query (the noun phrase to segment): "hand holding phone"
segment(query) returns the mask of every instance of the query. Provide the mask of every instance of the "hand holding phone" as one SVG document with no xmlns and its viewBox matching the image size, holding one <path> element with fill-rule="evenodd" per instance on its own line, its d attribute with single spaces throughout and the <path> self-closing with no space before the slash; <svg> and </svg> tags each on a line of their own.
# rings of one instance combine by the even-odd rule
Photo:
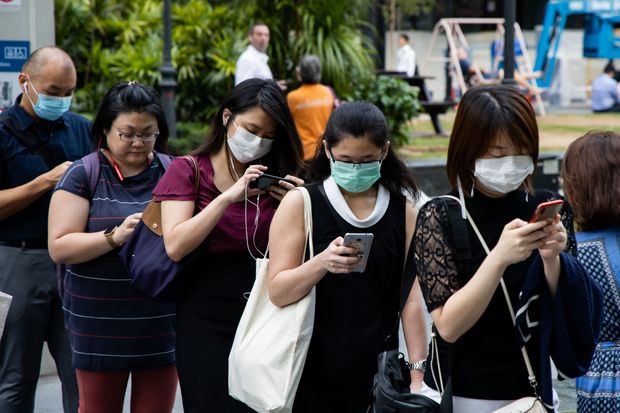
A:
<svg viewBox="0 0 620 413">
<path fill-rule="evenodd" d="M 357 248 L 357 253 L 360 257 L 360 260 L 350 272 L 364 272 L 367 262 L 374 235 L 371 233 L 346 233 L 344 237 L 343 245 L 348 247 Z"/>
<path fill-rule="evenodd" d="M 529 222 L 532 223 L 541 221 L 545 221 L 549 219 L 553 219 L 561 210 L 563 204 L 563 200 L 559 199 L 558 200 L 554 200 L 540 203 L 537 207 L 532 216 Z"/>
<path fill-rule="evenodd" d="M 253 181 L 250 181 L 249 186 L 250 189 L 257 188 L 265 191 L 269 191 L 272 185 L 280 185 L 277 183 L 281 180 L 289 183 L 296 186 L 296 183 L 291 180 L 280 177 L 273 175 L 263 173 L 260 177 Z"/>
</svg>

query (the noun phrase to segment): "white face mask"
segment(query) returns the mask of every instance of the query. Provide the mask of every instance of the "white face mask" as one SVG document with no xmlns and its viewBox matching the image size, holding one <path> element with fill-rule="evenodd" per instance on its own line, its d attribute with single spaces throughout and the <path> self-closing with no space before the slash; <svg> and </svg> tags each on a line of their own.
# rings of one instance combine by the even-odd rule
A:
<svg viewBox="0 0 620 413">
<path fill-rule="evenodd" d="M 477 181 L 486 188 L 492 191 L 505 194 L 519 188 L 523 183 L 528 175 L 532 174 L 534 170 L 533 159 L 529 156 L 507 156 L 498 158 L 476 159 L 474 175 Z"/>
<path fill-rule="evenodd" d="M 268 139 L 262 138 L 240 127 L 239 128 L 233 120 L 233 124 L 236 128 L 236 130 L 232 137 L 228 137 L 227 142 L 233 156 L 240 162 L 246 164 L 267 154 L 270 150 L 273 144 L 273 139 Z"/>
</svg>

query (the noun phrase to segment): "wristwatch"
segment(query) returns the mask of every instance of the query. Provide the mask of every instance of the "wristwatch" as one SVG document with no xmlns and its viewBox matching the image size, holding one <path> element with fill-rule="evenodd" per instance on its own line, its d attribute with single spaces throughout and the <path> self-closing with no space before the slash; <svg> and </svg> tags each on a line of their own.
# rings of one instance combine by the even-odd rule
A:
<svg viewBox="0 0 620 413">
<path fill-rule="evenodd" d="M 115 227 L 109 227 L 104 231 L 104 235 L 109 245 L 113 248 L 117 248 L 121 246 L 121 245 L 116 243 L 113 238 L 113 234 L 114 234 L 117 228 L 117 226 L 113 226 Z"/>
<path fill-rule="evenodd" d="M 410 370 L 415 370 L 426 371 L 427 361 L 426 359 L 418 361 L 410 362 L 409 367 Z"/>
</svg>

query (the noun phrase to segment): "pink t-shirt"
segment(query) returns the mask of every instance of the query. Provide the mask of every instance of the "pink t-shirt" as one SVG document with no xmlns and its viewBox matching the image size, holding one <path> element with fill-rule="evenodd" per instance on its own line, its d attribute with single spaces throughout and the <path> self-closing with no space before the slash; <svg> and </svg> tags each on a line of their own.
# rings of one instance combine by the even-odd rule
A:
<svg viewBox="0 0 620 413">
<path fill-rule="evenodd" d="M 247 251 L 245 221 L 244 213 L 245 201 L 241 201 L 230 205 L 226 210 L 207 238 L 206 254 Z M 194 170 L 190 160 L 179 157 L 173 161 L 153 191 L 154 199 L 158 201 L 169 200 L 192 200 L 196 199 L 194 180 Z M 257 214 L 257 197 L 250 197 L 247 207 L 247 230 L 248 242 L 253 255 L 258 255 L 257 247 L 264 253 L 267 245 L 269 228 L 276 206 L 276 200 L 267 194 L 262 194 L 259 199 L 260 212 L 258 216 L 258 226 L 254 225 Z M 213 180 L 214 170 L 210 157 L 206 155 L 198 155 L 197 159 L 200 170 L 200 182 L 196 204 L 197 210 L 202 210 L 214 199 L 222 193 L 215 185 Z M 256 234 L 253 241 L 253 235 L 256 228 Z M 228 173 L 226 170 L 219 173 Z"/>
</svg>

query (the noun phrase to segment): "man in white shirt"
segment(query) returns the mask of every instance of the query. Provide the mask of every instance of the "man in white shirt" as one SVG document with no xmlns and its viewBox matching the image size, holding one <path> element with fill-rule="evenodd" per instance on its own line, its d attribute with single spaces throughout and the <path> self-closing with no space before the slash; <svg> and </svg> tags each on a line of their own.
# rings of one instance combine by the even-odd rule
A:
<svg viewBox="0 0 620 413">
<path fill-rule="evenodd" d="M 415 73 L 416 57 L 415 52 L 409 44 L 409 39 L 408 35 L 403 33 L 399 38 L 399 48 L 397 52 L 397 64 L 396 71 L 406 73 L 407 77 L 413 77 Z"/>
<path fill-rule="evenodd" d="M 272 73 L 268 65 L 268 57 L 265 52 L 269 44 L 269 40 L 270 36 L 269 29 L 265 24 L 257 23 L 252 26 L 248 36 L 250 43 L 247 48 L 240 56 L 236 64 L 235 81 L 235 85 L 247 79 L 254 78 L 269 79 L 273 79 Z"/>
</svg>

